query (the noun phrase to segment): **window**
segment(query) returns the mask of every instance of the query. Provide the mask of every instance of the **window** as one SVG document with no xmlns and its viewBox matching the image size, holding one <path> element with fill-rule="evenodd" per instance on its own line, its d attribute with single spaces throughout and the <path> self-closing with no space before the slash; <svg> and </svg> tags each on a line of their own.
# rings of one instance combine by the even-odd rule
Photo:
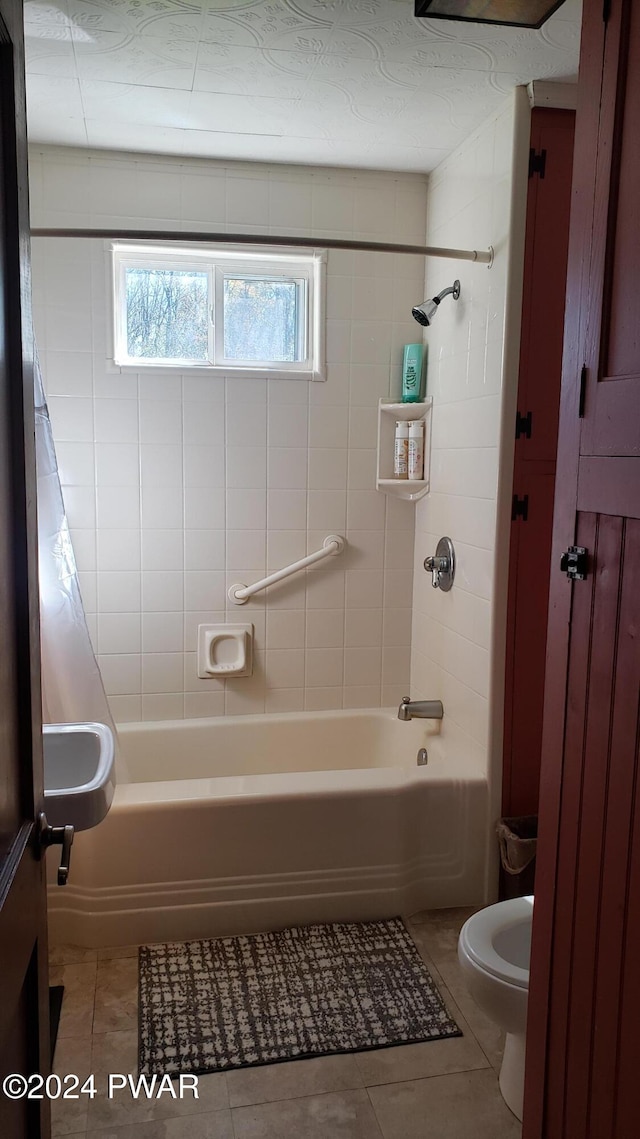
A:
<svg viewBox="0 0 640 1139">
<path fill-rule="evenodd" d="M 323 304 L 325 259 L 321 252 L 310 253 L 245 250 L 158 247 L 118 244 L 113 246 L 114 322 L 114 360 L 117 367 L 129 369 L 156 368 L 190 369 L 201 368 L 225 372 L 270 372 L 298 378 L 323 379 Z"/>
</svg>

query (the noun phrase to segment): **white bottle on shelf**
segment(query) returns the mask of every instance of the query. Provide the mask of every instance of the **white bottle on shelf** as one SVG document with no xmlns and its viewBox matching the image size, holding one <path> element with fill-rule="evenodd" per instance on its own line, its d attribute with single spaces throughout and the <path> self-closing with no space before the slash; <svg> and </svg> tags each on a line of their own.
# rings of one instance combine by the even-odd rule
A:
<svg viewBox="0 0 640 1139">
<path fill-rule="evenodd" d="M 423 419 L 408 422 L 408 461 L 407 463 L 409 480 L 422 480 L 424 476 L 424 421 Z"/>
<path fill-rule="evenodd" d="M 394 469 L 394 478 L 403 479 L 408 479 L 408 460 L 409 438 L 409 425 L 407 421 L 397 421 L 395 432 Z"/>
</svg>

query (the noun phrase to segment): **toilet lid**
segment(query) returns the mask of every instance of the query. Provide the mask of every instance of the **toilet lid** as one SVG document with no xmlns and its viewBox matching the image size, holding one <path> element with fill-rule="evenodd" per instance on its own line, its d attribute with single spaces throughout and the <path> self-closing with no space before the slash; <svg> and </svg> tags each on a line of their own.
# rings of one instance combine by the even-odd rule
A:
<svg viewBox="0 0 640 1139">
<path fill-rule="evenodd" d="M 460 942 L 467 955 L 481 969 L 502 980 L 519 988 L 529 989 L 529 957 L 530 937 L 533 907 L 533 895 L 523 898 L 513 899 L 490 906 L 473 915 L 464 925 L 460 934 Z"/>
</svg>

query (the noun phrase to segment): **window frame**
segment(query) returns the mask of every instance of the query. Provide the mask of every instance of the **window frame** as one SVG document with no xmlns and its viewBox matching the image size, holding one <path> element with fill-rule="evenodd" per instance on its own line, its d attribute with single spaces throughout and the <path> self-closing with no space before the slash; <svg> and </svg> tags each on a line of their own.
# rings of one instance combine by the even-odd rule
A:
<svg viewBox="0 0 640 1139">
<path fill-rule="evenodd" d="M 111 361 L 115 370 L 123 374 L 156 371 L 190 374 L 199 373 L 245 377 L 268 376 L 275 378 L 322 380 L 326 378 L 325 364 L 326 250 L 243 246 L 220 247 L 189 244 L 177 248 L 155 242 L 146 244 L 117 241 L 109 244 L 111 279 L 112 317 L 111 322 Z M 126 316 L 126 269 L 131 268 L 151 268 L 154 264 L 161 268 L 207 270 L 209 300 L 208 357 L 207 361 L 134 357 L 127 355 Z M 233 361 L 224 359 L 224 318 L 221 303 L 225 277 L 234 274 L 239 277 L 278 278 L 295 281 L 305 302 L 298 314 L 298 337 L 305 347 L 304 361 Z"/>
</svg>

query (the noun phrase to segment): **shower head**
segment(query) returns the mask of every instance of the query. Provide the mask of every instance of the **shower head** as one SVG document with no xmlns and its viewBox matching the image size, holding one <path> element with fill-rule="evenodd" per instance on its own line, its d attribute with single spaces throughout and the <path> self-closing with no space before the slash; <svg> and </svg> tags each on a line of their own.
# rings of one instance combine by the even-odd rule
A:
<svg viewBox="0 0 640 1139">
<path fill-rule="evenodd" d="M 451 287 L 447 288 L 431 299 L 424 301 L 422 305 L 412 308 L 412 315 L 417 322 L 426 327 L 430 326 L 437 311 L 441 300 L 447 295 L 451 294 L 454 300 L 458 299 L 460 295 L 460 281 L 456 279 Z"/>
</svg>

